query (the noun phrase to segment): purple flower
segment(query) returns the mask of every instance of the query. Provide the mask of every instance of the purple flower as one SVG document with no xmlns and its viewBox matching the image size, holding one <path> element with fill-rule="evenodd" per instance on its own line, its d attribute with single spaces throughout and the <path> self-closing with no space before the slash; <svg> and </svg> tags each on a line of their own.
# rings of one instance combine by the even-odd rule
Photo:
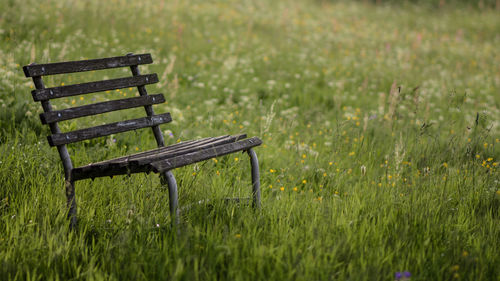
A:
<svg viewBox="0 0 500 281">
<path fill-rule="evenodd" d="M 403 274 L 405 278 L 410 278 L 411 277 L 411 273 L 409 271 L 405 271 Z"/>
<path fill-rule="evenodd" d="M 395 278 L 396 280 L 400 280 L 402 278 L 403 274 L 400 272 L 396 272 L 395 274 Z"/>
</svg>

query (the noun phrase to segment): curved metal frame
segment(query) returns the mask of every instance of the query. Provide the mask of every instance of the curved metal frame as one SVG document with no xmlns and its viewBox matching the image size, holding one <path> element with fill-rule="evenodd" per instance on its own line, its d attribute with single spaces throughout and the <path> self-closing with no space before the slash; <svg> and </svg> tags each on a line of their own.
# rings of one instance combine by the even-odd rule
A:
<svg viewBox="0 0 500 281">
<path fill-rule="evenodd" d="M 248 149 L 247 152 L 250 158 L 251 169 L 252 185 L 252 206 L 258 210 L 261 206 L 260 179 L 260 175 L 257 155 L 252 149 Z M 177 183 L 171 169 L 162 175 L 168 186 L 169 192 L 169 202 L 170 212 L 172 217 L 175 224 L 179 224 L 179 217 L 178 196 L 178 188 Z"/>
</svg>

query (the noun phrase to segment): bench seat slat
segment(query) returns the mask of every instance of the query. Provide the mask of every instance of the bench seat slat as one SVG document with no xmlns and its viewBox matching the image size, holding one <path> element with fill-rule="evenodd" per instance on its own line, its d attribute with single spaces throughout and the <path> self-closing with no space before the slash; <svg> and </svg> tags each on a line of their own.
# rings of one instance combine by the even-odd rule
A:
<svg viewBox="0 0 500 281">
<path fill-rule="evenodd" d="M 193 141 L 185 142 L 152 150 L 146 151 L 141 153 L 135 154 L 125 157 L 121 159 L 114 159 L 110 161 L 110 165 L 117 165 L 121 166 L 123 165 L 127 165 L 132 162 L 141 159 L 146 159 L 152 157 L 156 155 L 169 153 L 171 151 L 186 149 L 194 147 L 208 143 L 211 143 L 230 136 L 222 136 L 220 137 L 213 137 L 195 140 Z"/>
<path fill-rule="evenodd" d="M 98 59 L 74 61 L 44 64 L 35 64 L 22 67 L 26 77 L 30 77 L 50 75 L 78 72 L 97 70 L 121 67 L 129 66 L 133 65 L 150 64 L 153 62 L 150 54 L 139 54 L 135 55 L 131 55 Z"/>
<path fill-rule="evenodd" d="M 129 161 L 131 165 L 143 165 L 151 163 L 165 158 L 169 158 L 178 156 L 184 154 L 198 151 L 211 148 L 229 143 L 233 143 L 246 137 L 246 135 L 236 135 L 234 136 L 230 136 L 214 141 L 205 143 L 201 143 L 188 147 L 175 149 L 163 152 L 148 156 L 135 159 L 130 159 Z"/>
<path fill-rule="evenodd" d="M 245 134 L 231 136 L 227 135 L 213 138 L 207 138 L 175 144 L 135 154 L 129 156 L 112 159 L 79 167 L 72 170 L 72 176 L 74 180 L 78 180 L 88 178 L 127 174 L 141 172 L 149 172 L 153 170 L 151 163 L 166 159 L 172 159 L 181 155 L 193 153 L 201 151 L 210 150 L 230 144 L 235 143 L 246 137 Z M 231 149 L 243 150 L 258 145 L 260 140 L 255 138 L 255 140 L 247 139 L 245 141 L 249 140 L 249 146 L 239 144 Z M 227 154 L 225 153 L 213 156 L 219 156 Z"/>
<path fill-rule="evenodd" d="M 75 168 L 75 170 L 79 169 L 96 167 L 99 166 L 104 165 L 107 163 L 111 164 L 115 164 L 128 163 L 129 158 L 135 157 L 139 158 L 143 156 L 149 155 L 164 151 L 164 150 L 174 148 L 185 147 L 199 141 L 205 141 L 209 139 L 214 139 L 211 137 L 202 139 L 186 141 L 155 149 L 146 151 L 144 151 L 126 156 L 124 156 L 116 158 L 93 163 L 77 168 Z"/>
<path fill-rule="evenodd" d="M 151 116 L 135 119 L 117 122 L 99 126 L 68 132 L 66 133 L 54 134 L 47 137 L 50 145 L 53 146 L 61 145 L 75 142 L 109 135 L 147 127 L 151 127 L 166 123 L 171 122 L 171 117 L 169 113 Z"/>
<path fill-rule="evenodd" d="M 110 101 L 92 104 L 60 110 L 41 113 L 40 118 L 43 124 L 47 124 L 87 116 L 120 110 L 161 103 L 165 102 L 164 94 L 158 94 L 154 95 L 150 95 Z"/>
<path fill-rule="evenodd" d="M 158 83 L 158 78 L 157 74 L 149 74 L 147 75 L 141 75 L 130 77 L 91 82 L 71 85 L 56 87 L 33 90 L 32 94 L 34 101 L 39 101 L 85 94 L 105 91 L 145 85 L 150 84 Z"/>
<path fill-rule="evenodd" d="M 211 148 L 204 149 L 199 151 L 193 152 L 178 156 L 157 161 L 151 163 L 152 168 L 154 172 L 162 172 L 170 170 L 198 162 L 216 157 L 225 155 L 239 151 L 247 150 L 248 149 L 262 144 L 262 141 L 256 137 L 246 139 L 235 142 L 222 145 Z"/>
<path fill-rule="evenodd" d="M 94 163 L 89 164 L 77 169 L 100 168 L 110 166 L 120 166 L 127 165 L 132 162 L 137 160 L 146 158 L 162 154 L 164 155 L 172 151 L 182 150 L 200 146 L 204 145 L 208 143 L 214 143 L 226 138 L 233 137 L 229 135 L 223 135 L 225 136 L 202 138 L 204 139 L 193 140 L 182 142 L 159 148 L 141 152 L 122 157 L 116 158 Z M 237 135 L 236 138 L 242 138 L 246 137 L 246 135 Z"/>
</svg>

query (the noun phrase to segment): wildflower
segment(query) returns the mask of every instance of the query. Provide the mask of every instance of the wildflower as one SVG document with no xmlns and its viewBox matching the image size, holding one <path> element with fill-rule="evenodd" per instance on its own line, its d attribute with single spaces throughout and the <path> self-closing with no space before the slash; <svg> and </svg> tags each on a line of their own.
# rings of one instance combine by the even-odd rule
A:
<svg viewBox="0 0 500 281">
<path fill-rule="evenodd" d="M 460 265 L 456 265 L 452 266 L 451 270 L 454 271 L 458 271 L 460 267 L 458 266 Z"/>
<path fill-rule="evenodd" d="M 355 154 L 355 152 L 353 151 L 348 154 L 350 156 L 354 156 Z"/>
<path fill-rule="evenodd" d="M 281 191 L 284 191 L 285 189 L 282 185 L 280 188 Z"/>
<path fill-rule="evenodd" d="M 331 166 L 332 164 L 333 166 L 333 162 L 332 162 L 327 163 Z"/>
<path fill-rule="evenodd" d="M 488 159 L 487 157 L 487 162 L 490 162 L 494 159 L 490 157 Z"/>
<path fill-rule="evenodd" d="M 271 169 L 270 168 L 270 173 L 275 173 L 276 171 L 277 170 Z"/>
<path fill-rule="evenodd" d="M 467 257 L 469 254 L 465 249 L 462 253 L 463 258 L 464 257 Z"/>
<path fill-rule="evenodd" d="M 411 273 L 409 271 L 406 271 L 402 272 L 396 272 L 395 275 L 395 279 L 398 280 L 409 280 L 410 276 L 411 278 Z"/>
<path fill-rule="evenodd" d="M 137 147 L 135 147 L 135 150 L 138 151 L 140 149 Z"/>
<path fill-rule="evenodd" d="M 240 238 L 243 236 L 240 234 L 235 234 L 235 238 Z"/>
<path fill-rule="evenodd" d="M 238 156 L 237 158 L 236 156 L 234 159 L 235 162 L 238 162 L 239 160 Z"/>
<path fill-rule="evenodd" d="M 293 187 L 293 191 L 296 191 L 294 192 L 298 191 L 298 188 L 297 187 Z"/>
<path fill-rule="evenodd" d="M 304 178 L 302 181 L 303 184 L 306 184 L 307 182 Z"/>
<path fill-rule="evenodd" d="M 448 165 L 445 161 L 443 164 L 443 167 L 448 168 Z"/>
</svg>

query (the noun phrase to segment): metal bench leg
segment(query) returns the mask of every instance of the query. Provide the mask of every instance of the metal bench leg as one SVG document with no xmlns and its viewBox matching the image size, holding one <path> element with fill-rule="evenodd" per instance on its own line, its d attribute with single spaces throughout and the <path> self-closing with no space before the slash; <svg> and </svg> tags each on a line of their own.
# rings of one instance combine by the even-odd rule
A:
<svg viewBox="0 0 500 281">
<path fill-rule="evenodd" d="M 254 149 L 248 149 L 247 152 L 250 157 L 251 166 L 252 180 L 252 186 L 253 204 L 252 202 L 253 207 L 259 209 L 261 204 L 260 197 L 260 175 L 259 170 L 258 159 L 256 153 L 252 150 Z"/>
<path fill-rule="evenodd" d="M 172 217 L 175 222 L 176 225 L 179 224 L 179 218 L 178 197 L 178 190 L 176 181 L 174 176 L 170 170 L 165 172 L 164 173 L 164 179 L 167 181 L 169 192 L 170 212 Z"/>
<path fill-rule="evenodd" d="M 76 217 L 77 209 L 75 197 L 75 187 L 74 181 L 70 180 L 65 180 L 65 185 L 67 201 L 67 206 L 69 210 L 68 214 L 68 218 L 70 221 L 70 229 L 75 229 L 77 224 L 77 215 Z"/>
</svg>

